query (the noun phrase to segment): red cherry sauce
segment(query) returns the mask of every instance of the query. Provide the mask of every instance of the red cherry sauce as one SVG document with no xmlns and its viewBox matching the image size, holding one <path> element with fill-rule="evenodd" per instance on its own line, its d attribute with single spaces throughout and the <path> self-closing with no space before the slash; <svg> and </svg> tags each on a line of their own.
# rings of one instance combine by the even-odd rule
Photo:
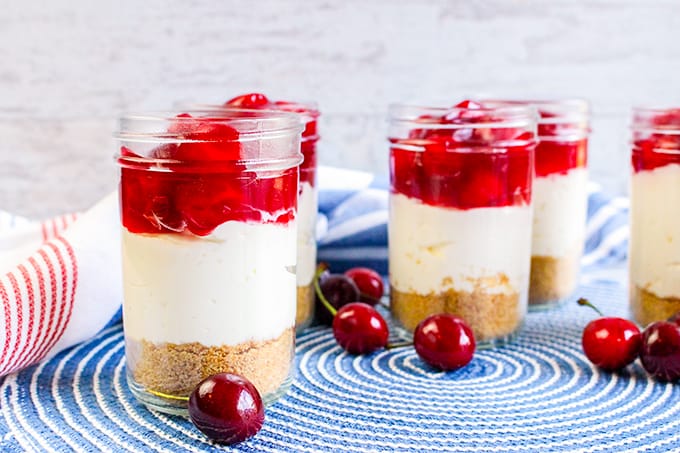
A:
<svg viewBox="0 0 680 453">
<path fill-rule="evenodd" d="M 642 171 L 646 171 L 672 164 L 680 164 L 680 109 L 671 109 L 653 117 L 646 128 L 653 129 L 653 132 L 643 131 L 634 131 L 632 158 L 632 166 L 635 173 Z M 666 129 L 670 133 L 664 133 Z"/>
<path fill-rule="evenodd" d="M 535 155 L 535 177 L 546 177 L 550 175 L 565 175 L 571 170 L 577 168 L 585 168 L 587 164 L 587 135 L 581 130 L 577 124 L 538 124 L 538 134 L 539 140 L 536 146 Z M 560 139 L 568 134 L 585 135 L 581 138 L 570 140 Z M 540 112 L 541 118 L 549 118 L 555 115 L 546 112 Z"/>
<path fill-rule="evenodd" d="M 259 93 L 249 93 L 232 98 L 223 105 L 230 107 L 239 107 L 253 109 L 267 109 L 298 113 L 304 115 L 307 120 L 302 134 L 301 145 L 301 149 L 304 159 L 300 167 L 300 191 L 302 187 L 302 183 L 307 182 L 313 187 L 316 185 L 316 170 L 317 166 L 316 145 L 319 138 L 317 134 L 317 121 L 319 114 L 317 110 L 303 104 L 285 101 L 271 101 L 266 95 Z"/>
<path fill-rule="evenodd" d="M 412 129 L 406 139 L 390 139 L 392 144 L 390 154 L 391 189 L 393 193 L 399 193 L 419 200 L 427 205 L 465 210 L 484 207 L 498 207 L 530 204 L 531 196 L 534 137 L 533 133 L 513 128 L 485 127 L 474 124 L 494 121 L 487 111 L 479 111 L 480 105 L 469 101 L 457 105 L 455 109 L 469 109 L 456 112 L 455 116 L 444 115 L 440 117 L 423 116 L 418 119 L 425 127 Z M 432 124 L 470 124 L 471 128 L 449 129 L 430 129 L 425 125 Z"/>
<path fill-rule="evenodd" d="M 185 114 L 177 116 L 184 119 L 172 125 L 168 132 L 196 142 L 169 143 L 157 146 L 150 153 L 148 158 L 143 158 L 128 147 L 122 147 L 119 161 L 122 166 L 120 188 L 122 225 L 131 233 L 167 234 L 189 232 L 199 236 L 209 235 L 218 225 L 230 221 L 285 224 L 295 218 L 297 167 L 270 178 L 261 178 L 253 171 L 248 171 L 243 163 L 239 161 L 241 150 L 238 131 L 224 124 L 215 124 L 198 118 L 194 121 L 186 121 L 190 116 Z M 176 160 L 177 162 L 158 162 L 153 159 Z"/>
</svg>

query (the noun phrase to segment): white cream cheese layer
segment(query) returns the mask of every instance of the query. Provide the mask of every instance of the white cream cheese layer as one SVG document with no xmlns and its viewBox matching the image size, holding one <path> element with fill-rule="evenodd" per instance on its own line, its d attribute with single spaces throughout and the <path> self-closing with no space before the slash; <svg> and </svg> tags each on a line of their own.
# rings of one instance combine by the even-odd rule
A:
<svg viewBox="0 0 680 453">
<path fill-rule="evenodd" d="M 144 339 L 157 343 L 169 342 L 178 344 L 198 342 L 206 346 L 235 345 L 249 340 L 258 341 L 275 339 L 286 329 L 294 326 L 296 305 L 296 277 L 295 273 L 297 228 L 294 221 L 287 225 L 271 224 L 259 224 L 231 221 L 220 225 L 209 237 L 175 234 L 133 234 L 123 228 L 122 247 L 124 293 L 124 328 L 127 336 L 136 340 Z"/>
<path fill-rule="evenodd" d="M 573 254 L 576 249 L 582 250 L 584 241 L 588 198 L 587 183 L 588 177 L 586 169 L 582 168 L 571 169 L 567 174 L 554 174 L 543 177 L 536 177 L 533 184 L 532 195 L 534 209 L 532 235 L 532 255 L 559 258 Z"/>
<path fill-rule="evenodd" d="M 519 293 L 525 302 L 529 278 L 532 217 L 530 206 L 515 206 L 462 210 L 425 205 L 418 200 L 399 194 L 390 194 L 389 244 L 389 262 L 390 284 L 399 291 L 420 294 L 438 293 L 453 289 L 460 291 L 473 291 L 479 279 L 493 279 L 502 275 L 508 278 L 503 283 L 485 288 L 488 293 Z"/>
<path fill-rule="evenodd" d="M 651 170 L 642 171 L 632 174 L 630 217 L 631 231 L 630 238 L 630 278 L 632 283 L 662 298 L 672 297 L 680 298 L 680 164 L 671 164 Z"/>
</svg>

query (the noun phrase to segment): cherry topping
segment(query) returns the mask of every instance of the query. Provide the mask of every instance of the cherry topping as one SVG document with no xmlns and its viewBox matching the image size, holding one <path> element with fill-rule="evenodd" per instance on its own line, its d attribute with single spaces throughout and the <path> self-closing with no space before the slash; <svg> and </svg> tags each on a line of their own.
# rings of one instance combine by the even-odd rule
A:
<svg viewBox="0 0 680 453">
<path fill-rule="evenodd" d="M 250 93 L 242 95 L 233 98 L 226 102 L 225 106 L 249 108 L 260 108 L 266 106 L 270 103 L 269 99 L 262 93 Z"/>
<path fill-rule="evenodd" d="M 352 302 L 356 302 L 360 300 L 360 292 L 353 280 L 347 276 L 342 274 L 334 274 L 332 273 L 319 280 L 319 288 L 321 292 L 333 309 L 337 310 Z M 317 291 L 315 300 L 316 306 L 317 321 L 322 324 L 331 325 L 333 321 L 333 316 L 325 306 Z"/>
<path fill-rule="evenodd" d="M 610 371 L 618 370 L 632 363 L 639 354 L 641 343 L 641 336 L 638 327 L 630 321 L 622 318 L 614 317 L 602 317 L 589 322 L 582 333 L 582 347 L 587 358 L 595 365 L 605 370 Z M 601 314 L 587 299 L 580 298 L 577 303 L 589 306 Z"/>
<path fill-rule="evenodd" d="M 237 161 L 240 157 L 239 131 L 225 124 L 202 118 L 192 118 L 188 116 L 178 116 L 180 124 L 171 126 L 169 132 L 180 134 L 184 140 L 190 140 L 177 145 L 168 157 L 184 161 Z"/>
<path fill-rule="evenodd" d="M 364 267 L 356 267 L 348 270 L 343 274 L 350 278 L 356 285 L 360 293 L 360 300 L 371 305 L 376 305 L 382 297 L 384 292 L 384 284 L 380 275 L 372 269 Z"/>
<path fill-rule="evenodd" d="M 197 428 L 217 443 L 232 444 L 240 442 L 256 434 L 263 425 L 265 413 L 260 394 L 250 381 L 243 377 L 228 373 L 219 373 L 202 380 L 190 395 L 188 409 L 190 418 Z"/>
<path fill-rule="evenodd" d="M 359 354 L 370 353 L 376 350 L 387 346 L 389 332 L 387 324 L 383 317 L 370 305 L 360 302 L 355 302 L 345 305 L 339 309 L 334 317 L 332 325 L 334 336 L 339 345 L 352 354 Z"/>
<path fill-rule="evenodd" d="M 645 370 L 659 380 L 664 381 L 672 382 L 680 379 L 680 325 L 676 316 L 676 322 L 671 322 L 665 321 L 655 322 L 647 326 L 642 333 L 642 345 L 640 351 L 640 359 Z"/>
<path fill-rule="evenodd" d="M 533 172 L 533 133 L 520 128 L 495 126 L 501 120 L 492 116 L 493 112 L 472 101 L 462 101 L 443 116 L 424 115 L 415 120 L 423 125 L 408 131 L 408 138 L 391 138 L 390 169 L 393 192 L 416 198 L 429 205 L 465 209 L 519 205 L 530 203 Z M 494 147 L 503 148 L 505 152 L 487 152 Z M 439 125 L 460 125 L 454 128 Z M 414 146 L 423 150 L 412 150 Z"/>
<path fill-rule="evenodd" d="M 414 348 L 421 359 L 430 365 L 445 371 L 458 369 L 466 365 L 472 360 L 477 345 L 472 330 L 463 319 L 450 314 L 441 313 L 429 316 L 419 323 L 414 332 Z"/>
<path fill-rule="evenodd" d="M 463 100 L 454 106 L 454 108 L 462 109 L 466 109 L 477 110 L 482 108 L 482 106 L 480 103 L 470 100 Z"/>
</svg>

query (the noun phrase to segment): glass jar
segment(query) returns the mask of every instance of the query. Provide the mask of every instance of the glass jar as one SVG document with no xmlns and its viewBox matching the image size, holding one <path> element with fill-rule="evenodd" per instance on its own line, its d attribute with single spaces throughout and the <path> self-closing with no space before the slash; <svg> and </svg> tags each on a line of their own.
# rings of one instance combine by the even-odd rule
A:
<svg viewBox="0 0 680 453">
<path fill-rule="evenodd" d="M 304 126 L 301 139 L 301 149 L 304 159 L 300 167 L 300 178 L 298 208 L 297 288 L 296 332 L 299 332 L 310 325 L 314 317 L 314 295 L 313 280 L 316 269 L 317 250 L 316 233 L 316 225 L 318 208 L 317 167 L 317 143 L 320 138 L 317 131 L 318 118 L 320 113 L 316 104 L 309 102 L 305 103 L 284 101 L 272 101 L 262 93 L 249 93 L 232 98 L 223 105 L 213 104 L 188 104 L 193 108 L 212 110 L 227 108 L 240 108 L 270 110 L 296 113 L 300 116 Z"/>
<path fill-rule="evenodd" d="M 630 226 L 629 265 L 630 305 L 635 321 L 644 326 L 655 321 L 661 321 L 680 311 L 680 209 L 680 121 L 680 108 L 668 109 L 656 109 L 638 108 L 633 111 L 632 132 L 633 137 L 632 152 L 632 171 L 630 193 Z"/>
<path fill-rule="evenodd" d="M 201 379 L 221 371 L 242 375 L 252 382 L 268 404 L 289 388 L 294 357 L 298 167 L 303 158 L 300 152 L 301 123 L 297 115 L 270 111 L 225 110 L 221 111 L 127 115 L 120 120 L 120 199 L 122 230 L 122 254 L 124 297 L 123 309 L 128 383 L 134 396 L 147 406 L 167 413 L 186 414 L 188 396 Z"/>
<path fill-rule="evenodd" d="M 298 113 L 302 118 L 304 125 L 301 140 L 301 149 L 304 159 L 300 167 L 300 181 L 298 207 L 297 307 L 296 316 L 296 331 L 299 332 L 310 325 L 314 317 L 315 299 L 313 280 L 316 269 L 317 252 L 316 229 L 318 206 L 317 165 L 317 144 L 319 137 L 317 130 L 317 125 L 319 114 L 316 104 L 278 101 L 273 104 L 279 110 Z"/>
<path fill-rule="evenodd" d="M 452 108 L 437 108 L 396 105 L 390 107 L 390 147 L 389 259 L 390 302 L 392 315 L 406 331 L 412 331 L 421 320 L 431 314 L 446 312 L 462 317 L 473 330 L 479 346 L 495 346 L 510 340 L 522 325 L 527 310 L 532 222 L 532 187 L 536 123 L 535 108 L 528 106 L 487 107 L 470 101 L 465 101 Z"/>
<path fill-rule="evenodd" d="M 538 141 L 535 152 L 535 176 L 532 193 L 534 212 L 533 216 L 531 268 L 529 294 L 529 310 L 550 308 L 572 295 L 578 284 L 580 265 L 584 245 L 588 198 L 588 183 L 587 161 L 589 126 L 589 106 L 585 100 L 540 101 L 500 101 L 507 105 L 534 105 L 538 110 Z"/>
</svg>

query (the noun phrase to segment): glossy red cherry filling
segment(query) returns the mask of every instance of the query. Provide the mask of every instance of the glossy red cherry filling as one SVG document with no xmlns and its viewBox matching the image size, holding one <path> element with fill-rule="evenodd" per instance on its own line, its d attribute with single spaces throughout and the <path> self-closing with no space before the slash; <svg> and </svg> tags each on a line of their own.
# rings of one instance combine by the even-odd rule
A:
<svg viewBox="0 0 680 453">
<path fill-rule="evenodd" d="M 529 204 L 531 200 L 531 190 L 533 155 L 528 147 L 510 147 L 505 153 L 487 152 L 453 152 L 438 149 L 440 144 L 436 143 L 432 146 L 425 144 L 425 151 L 414 151 L 393 147 L 390 154 L 390 162 L 392 178 L 392 191 L 417 199 L 428 205 L 466 209 L 485 207 L 497 207 Z"/>
<path fill-rule="evenodd" d="M 121 151 L 121 177 L 120 190 L 122 223 L 131 233 L 179 233 L 187 231 L 200 236 L 208 235 L 218 226 L 230 220 L 286 224 L 293 219 L 296 203 L 297 167 L 271 177 L 263 177 L 252 171 L 248 171 L 243 163 L 239 161 L 241 151 L 238 131 L 226 125 L 199 118 L 192 118 L 184 113 L 170 126 L 168 132 L 180 138 L 177 143 L 162 144 L 150 151 L 149 157 L 166 161 L 155 166 L 149 161 L 135 163 L 134 158 L 142 158 L 125 146 Z"/>
<path fill-rule="evenodd" d="M 303 104 L 286 101 L 272 101 L 268 97 L 261 93 L 247 93 L 233 98 L 227 101 L 224 105 L 230 107 L 239 107 L 253 109 L 263 109 L 276 110 L 303 114 L 307 120 L 302 134 L 301 149 L 304 159 L 300 167 L 300 183 L 308 183 L 314 187 L 316 183 L 316 170 L 317 166 L 316 145 L 318 139 L 317 132 L 317 119 L 319 115 L 318 111 L 311 109 Z"/>
<path fill-rule="evenodd" d="M 539 113 L 542 120 L 558 119 L 555 123 L 538 123 L 538 141 L 535 152 L 535 165 L 536 177 L 544 177 L 554 174 L 565 174 L 573 169 L 587 167 L 587 154 L 588 140 L 586 134 L 585 126 L 576 122 L 561 122 L 557 116 L 549 112 L 541 111 Z M 570 136 L 575 136 L 574 140 L 566 138 Z"/>
<path fill-rule="evenodd" d="M 670 109 L 653 117 L 649 123 L 644 125 L 641 131 L 635 130 L 632 157 L 632 165 L 635 172 L 650 170 L 672 164 L 680 164 L 680 109 Z M 654 130 L 650 134 L 649 130 Z"/>
<path fill-rule="evenodd" d="M 493 117 L 492 112 L 471 101 L 464 101 L 453 108 L 450 113 L 439 117 L 423 116 L 417 120 L 424 127 L 411 129 L 406 139 L 392 138 L 390 157 L 391 187 L 393 192 L 417 199 L 428 205 L 461 209 L 523 205 L 530 204 L 533 172 L 533 134 L 520 128 L 500 127 L 498 119 Z M 432 124 L 470 125 L 470 127 L 446 128 L 432 128 Z"/>
</svg>

